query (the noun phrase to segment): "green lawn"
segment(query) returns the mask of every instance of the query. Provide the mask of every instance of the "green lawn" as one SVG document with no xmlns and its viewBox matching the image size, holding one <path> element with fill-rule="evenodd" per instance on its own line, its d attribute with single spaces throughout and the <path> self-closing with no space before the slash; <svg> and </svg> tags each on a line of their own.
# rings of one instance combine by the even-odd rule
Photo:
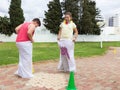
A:
<svg viewBox="0 0 120 90">
<path fill-rule="evenodd" d="M 105 53 L 108 49 L 109 46 L 120 46 L 120 42 L 105 42 L 104 41 L 103 46 L 102 50 L 100 47 L 100 43 L 91 43 L 84 42 L 80 43 L 76 43 L 75 48 L 75 55 L 76 59 L 78 57 L 89 57 L 98 55 L 102 55 L 105 54 Z M 33 55 L 33 59 L 34 63 L 36 61 L 51 60 L 58 60 L 59 58 L 59 49 L 57 43 L 34 43 Z M 10 43 L 0 43 L 0 65 L 2 65 L 13 64 L 18 63 L 18 51 L 16 47 L 15 43 L 14 43 L 8 42 Z"/>
</svg>

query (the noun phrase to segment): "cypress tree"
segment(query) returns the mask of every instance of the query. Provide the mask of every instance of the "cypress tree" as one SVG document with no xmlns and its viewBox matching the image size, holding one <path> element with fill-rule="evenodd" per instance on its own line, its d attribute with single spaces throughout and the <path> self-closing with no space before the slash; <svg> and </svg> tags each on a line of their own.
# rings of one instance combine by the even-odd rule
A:
<svg viewBox="0 0 120 90">
<path fill-rule="evenodd" d="M 21 0 L 11 0 L 11 2 L 9 10 L 10 20 L 11 25 L 11 29 L 14 33 L 15 31 L 15 29 L 14 31 L 15 27 L 24 22 L 23 9 L 22 11 L 21 4 Z"/>
<path fill-rule="evenodd" d="M 48 5 L 48 11 L 45 11 L 44 25 L 48 30 L 50 30 L 51 33 L 57 34 L 59 30 L 59 26 L 62 20 L 62 11 L 61 7 L 60 0 L 52 0 L 54 1 L 50 1 Z"/>
</svg>

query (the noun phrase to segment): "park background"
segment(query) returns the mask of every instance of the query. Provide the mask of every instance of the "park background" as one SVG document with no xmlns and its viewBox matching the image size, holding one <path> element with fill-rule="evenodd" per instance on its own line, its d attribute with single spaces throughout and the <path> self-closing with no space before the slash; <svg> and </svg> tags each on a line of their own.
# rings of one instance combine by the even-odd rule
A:
<svg viewBox="0 0 120 90">
<path fill-rule="evenodd" d="M 58 0 L 13 0 L 12 5 L 13 3 L 12 9 L 13 11 L 17 8 L 13 8 L 20 5 L 20 1 L 22 1 L 22 8 L 24 12 L 25 22 L 30 21 L 35 17 L 39 17 L 42 22 L 42 26 L 41 27 L 36 29 L 34 37 L 35 41 L 33 45 L 33 70 L 35 77 L 30 80 L 26 80 L 21 78 L 16 77 L 13 73 L 17 70 L 18 56 L 19 58 L 18 50 L 15 43 L 16 34 L 12 34 L 11 36 L 6 36 L 2 34 L 0 34 L 0 90 L 64 90 L 68 83 L 69 77 L 69 73 L 58 72 L 57 68 L 59 59 L 59 48 L 57 44 L 57 35 L 55 34 L 50 33 L 50 30 L 46 29 L 43 25 L 44 24 L 43 20 L 45 17 L 45 10 L 48 10 L 47 5 L 49 1 L 60 1 Z M 84 0 L 85 1 L 89 1 L 94 5 L 94 1 L 96 1 L 96 4 L 100 11 L 101 9 L 102 20 L 101 24 L 104 24 L 104 27 L 101 27 L 100 35 L 85 34 L 79 35 L 76 43 L 75 44 L 75 56 L 77 67 L 77 72 L 75 75 L 75 79 L 76 87 L 80 90 L 120 90 L 120 66 L 119 68 L 120 62 L 120 27 L 120 1 L 116 0 Z M 4 33 L 6 27 L 9 23 L 9 16 L 8 12 L 10 3 L 11 0 L 0 0 L 0 27 L 2 26 L 4 27 L 3 31 Z M 18 19 L 18 15 L 20 16 L 19 11 L 18 13 L 16 9 L 16 14 L 14 11 L 11 15 L 13 19 L 17 19 L 16 18 L 12 16 L 16 16 Z M 79 0 L 63 0 L 65 1 L 77 1 Z M 55 16 L 53 14 L 49 16 L 54 17 L 52 20 L 54 19 L 55 20 Z M 91 21 L 87 24 L 85 24 L 86 27 L 89 23 L 89 27 L 91 22 Z M 14 4 L 17 1 L 19 5 Z M 1 19 L 2 20 L 4 20 L 2 22 L 6 22 L 5 23 L 1 23 Z M 8 31 L 12 30 L 7 27 Z M 54 6 L 53 2 L 52 2 L 52 6 Z M 53 11 L 57 11 L 54 9 L 53 7 Z M 11 22 L 13 22 L 18 20 L 14 20 Z M 95 7 L 90 6 L 94 9 Z M 89 28 L 86 29 L 89 31 Z M 85 16 L 88 14 L 84 14 Z M 5 17 L 3 16 L 7 16 L 7 18 Z M 88 13 L 91 13 L 91 9 L 90 12 Z M 96 25 L 96 23 L 93 24 Z M 50 19 L 45 19 L 48 20 Z M 0 31 L 1 33 L 1 28 Z"/>
<path fill-rule="evenodd" d="M 116 2 L 116 1 L 113 2 L 108 0 L 104 1 L 105 0 L 98 1 L 100 0 L 92 0 L 96 2 L 96 7 L 101 11 L 100 14 L 102 18 L 103 22 L 106 25 L 102 28 L 101 29 L 101 34 L 99 35 L 89 35 L 91 34 L 85 35 L 79 35 L 77 41 L 82 42 L 92 42 L 109 41 L 120 41 L 120 12 L 119 1 Z M 42 22 L 42 26 L 36 30 L 34 37 L 35 41 L 38 42 L 57 42 L 56 37 L 58 37 L 54 34 L 50 33 L 50 31 L 49 30 L 45 28 L 43 24 L 44 24 L 43 20 L 45 17 L 45 11 L 49 10 L 47 4 L 49 4 L 49 1 L 53 1 L 51 0 L 39 0 L 35 2 L 34 0 L 25 0 L 27 1 L 22 0 L 21 5 L 22 8 L 24 12 L 25 22 L 31 21 L 34 17 L 39 17 Z M 5 16 L 9 17 L 9 15 L 8 13 L 11 0 L 3 0 L 5 1 L 0 1 L 1 5 L 0 6 L 0 16 Z M 11 36 L 6 36 L 2 34 L 0 34 L 0 41 L 7 42 L 15 42 L 16 35 L 14 34 Z M 32 7 L 32 9 L 28 8 L 31 7 Z M 62 1 L 64 0 L 59 0 Z M 27 4 L 28 3 L 30 4 Z"/>
<path fill-rule="evenodd" d="M 93 4 L 94 2 L 95 1 L 96 5 L 97 6 L 92 8 L 98 8 L 102 11 L 100 13 L 102 18 L 102 22 L 99 23 L 105 26 L 103 27 L 101 27 L 100 35 L 84 34 L 79 34 L 79 35 L 76 42 L 77 42 L 75 48 L 75 57 L 77 58 L 84 57 L 88 57 L 92 56 L 101 55 L 105 54 L 109 47 L 112 46 L 120 46 L 119 42 L 120 40 L 120 21 L 119 2 L 113 2 L 108 0 L 104 1 L 105 0 L 98 1 L 100 0 L 93 0 L 93 2 L 91 1 Z M 46 17 L 45 15 L 45 11 L 49 10 L 47 5 L 51 3 L 52 0 L 38 0 L 38 2 L 33 0 L 22 0 L 21 5 L 22 10 L 23 8 L 23 14 L 25 19 L 24 23 L 25 22 L 31 21 L 33 18 L 37 17 L 41 20 L 42 24 L 42 26 L 36 29 L 34 37 L 34 39 L 36 43 L 34 43 L 33 56 L 33 61 L 50 60 L 58 60 L 59 56 L 59 51 L 57 43 L 57 35 L 52 33 L 51 32 L 51 31 L 46 28 L 45 29 L 44 23 L 45 25 L 44 18 Z M 0 40 L 1 44 L 0 51 L 3 53 L 0 53 L 0 61 L 1 65 L 16 63 L 18 62 L 18 51 L 15 45 L 16 34 L 14 32 L 11 36 L 3 35 L 5 34 L 0 34 Z M 1 4 L 0 9 L 0 16 L 2 17 L 7 16 L 9 19 L 9 8 L 11 0 L 3 0 L 5 1 L 0 1 Z M 59 0 L 55 0 L 52 2 L 58 1 L 60 1 Z M 13 15 L 18 13 L 13 13 Z M 72 5 L 72 4 L 68 2 L 68 3 Z M 32 7 L 32 9 L 29 8 Z M 16 1 L 12 2 L 13 3 Z M 108 3 L 110 4 L 105 4 Z M 14 11 L 14 6 L 13 9 Z M 55 12 L 54 8 L 53 9 Z"/>
</svg>

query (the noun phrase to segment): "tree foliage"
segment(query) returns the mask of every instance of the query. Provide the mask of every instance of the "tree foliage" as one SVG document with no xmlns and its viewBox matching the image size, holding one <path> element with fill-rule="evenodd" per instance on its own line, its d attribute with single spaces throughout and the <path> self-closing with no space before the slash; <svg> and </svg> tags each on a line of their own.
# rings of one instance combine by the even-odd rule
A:
<svg viewBox="0 0 120 90">
<path fill-rule="evenodd" d="M 81 34 L 95 34 L 99 35 L 100 33 L 100 29 L 98 25 L 97 26 L 97 22 L 98 22 L 100 18 L 100 13 L 99 15 L 100 12 L 98 8 L 96 8 L 96 2 L 95 1 L 87 0 L 82 0 L 81 5 L 82 5 L 82 9 L 81 24 Z"/>
<path fill-rule="evenodd" d="M 15 27 L 24 22 L 23 9 L 22 11 L 21 4 L 21 0 L 11 0 L 10 9 L 9 7 L 9 12 L 10 18 L 5 17 L 7 16 L 3 17 L 0 17 L 0 33 L 3 34 L 10 36 L 11 35 L 15 32 Z"/>
<path fill-rule="evenodd" d="M 48 5 L 48 9 L 49 7 L 48 11 L 45 11 L 44 25 L 48 30 L 50 30 L 51 33 L 57 34 L 59 30 L 59 26 L 62 20 L 62 12 L 61 7 L 60 0 L 52 0 L 54 1 L 50 1 Z"/>
<path fill-rule="evenodd" d="M 14 31 L 15 27 L 24 22 L 23 9 L 22 11 L 21 4 L 21 0 L 11 0 L 11 2 L 9 10 L 10 20 L 11 25 L 11 29 L 14 33 L 15 31 L 15 29 Z"/>
<path fill-rule="evenodd" d="M 11 28 L 10 23 L 10 19 L 5 16 L 6 17 L 0 17 L 0 33 L 3 34 L 8 35 L 8 36 L 12 35 L 13 32 L 9 29 L 11 29 L 10 26 Z"/>
<path fill-rule="evenodd" d="M 44 21 L 45 23 L 45 27 L 53 33 L 57 33 L 58 31 L 59 25 L 62 19 L 62 13 L 64 14 L 66 12 L 71 12 L 73 17 L 73 20 L 77 26 L 79 33 L 80 34 L 95 34 L 99 35 L 100 33 L 100 29 L 96 23 L 100 20 L 101 16 L 100 17 L 100 12 L 98 8 L 96 8 L 96 2 L 92 0 L 63 0 L 60 6 L 60 1 L 58 0 L 55 0 L 51 1 L 48 5 L 48 9 L 49 7 L 48 11 L 45 12 L 45 17 Z"/>
</svg>

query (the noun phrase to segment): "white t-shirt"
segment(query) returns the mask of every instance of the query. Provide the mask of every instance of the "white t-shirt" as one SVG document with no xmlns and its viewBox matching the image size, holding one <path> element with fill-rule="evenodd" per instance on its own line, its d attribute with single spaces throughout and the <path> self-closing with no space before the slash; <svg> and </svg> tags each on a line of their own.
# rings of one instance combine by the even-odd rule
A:
<svg viewBox="0 0 120 90">
<path fill-rule="evenodd" d="M 61 35 L 61 39 L 72 39 L 73 37 L 73 31 L 76 27 L 75 22 L 74 24 L 72 20 L 70 23 L 66 24 L 63 22 L 61 23 L 60 27 L 62 30 Z"/>
</svg>

